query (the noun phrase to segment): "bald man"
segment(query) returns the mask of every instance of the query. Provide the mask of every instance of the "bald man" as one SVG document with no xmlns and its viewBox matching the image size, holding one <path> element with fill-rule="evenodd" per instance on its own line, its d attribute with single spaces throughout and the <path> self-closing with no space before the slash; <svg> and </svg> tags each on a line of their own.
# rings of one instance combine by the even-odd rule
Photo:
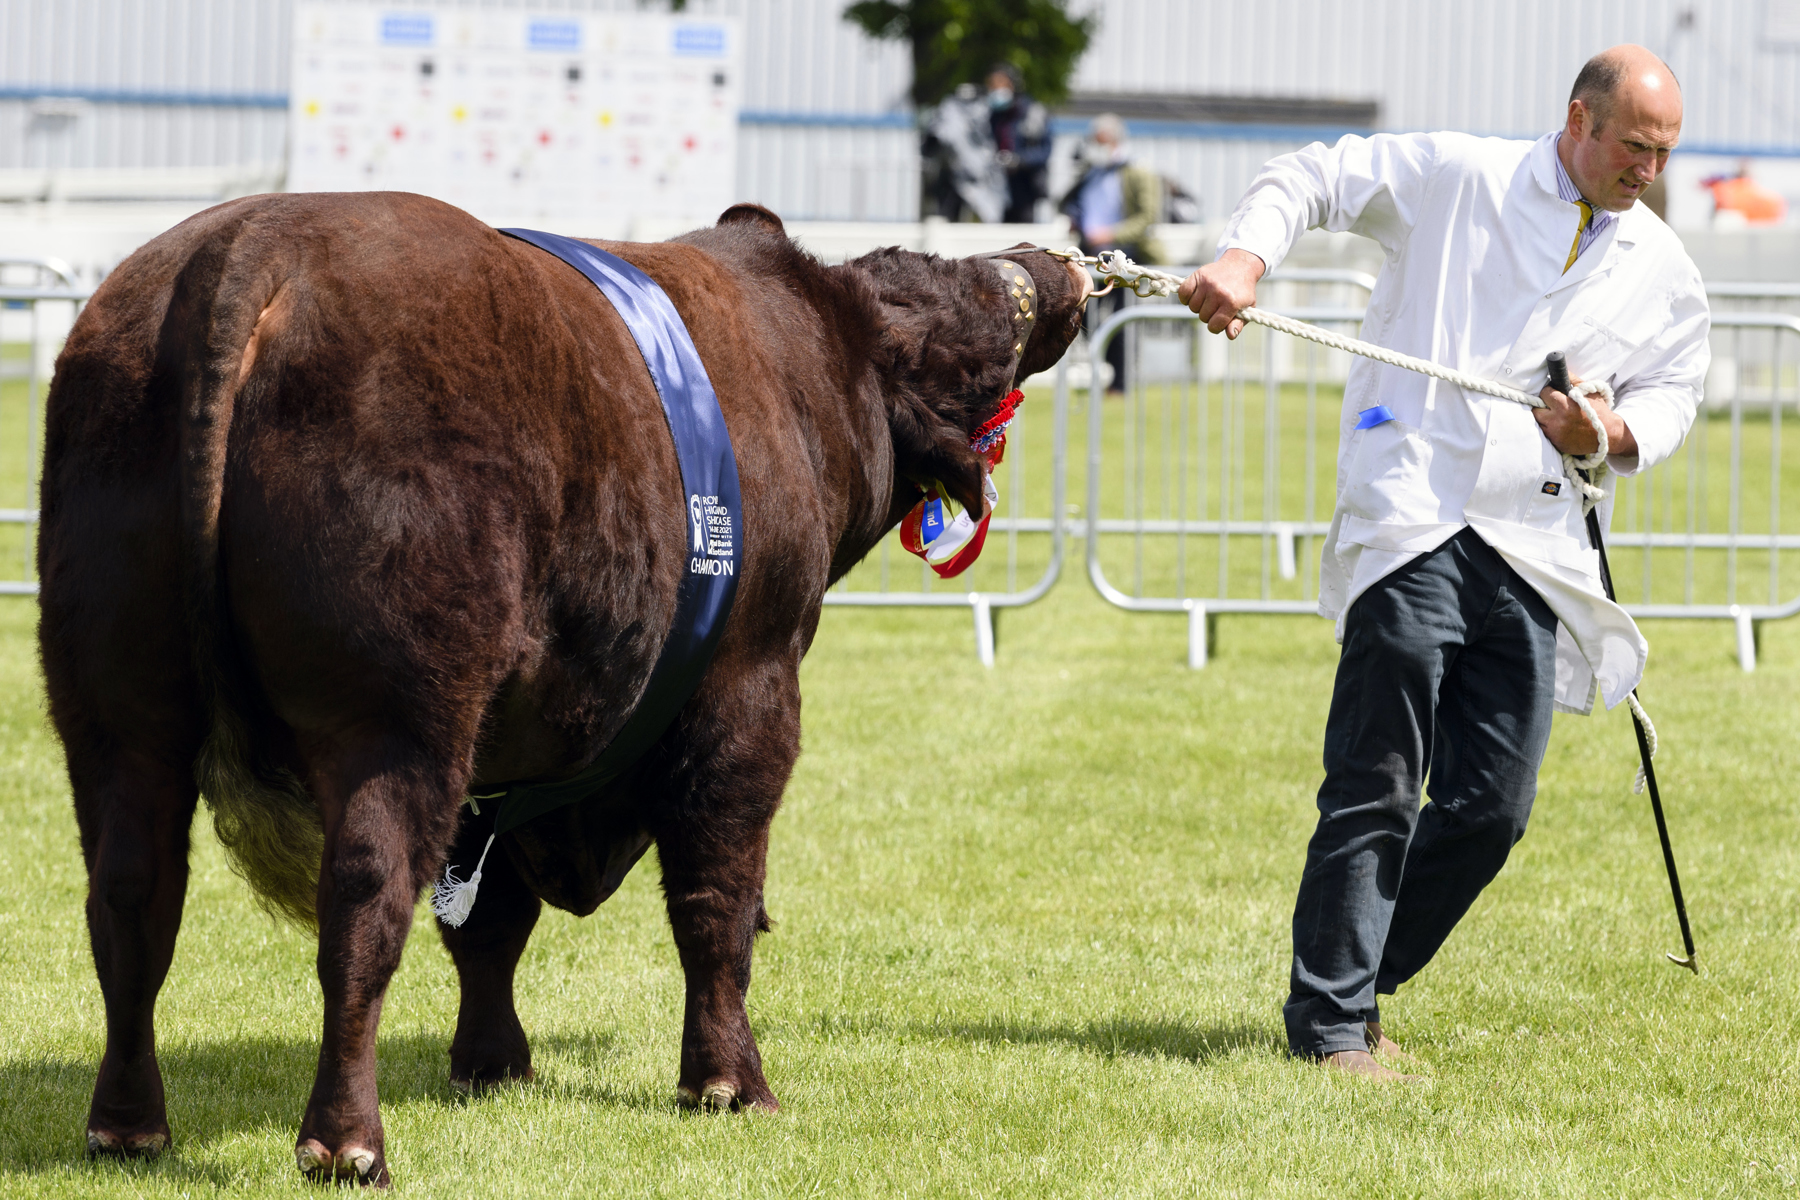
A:
<svg viewBox="0 0 1800 1200">
<path fill-rule="evenodd" d="M 1628 616 L 1603 596 L 1596 551 L 1587 544 L 1579 490 L 1564 474 L 1559 453 L 1592 454 L 1598 436 L 1569 398 L 1547 386 L 1546 354 L 1562 350 L 1575 377 L 1610 381 L 1616 404 L 1594 403 L 1606 429 L 1612 470 L 1627 476 L 1672 456 L 1692 425 L 1708 360 L 1709 310 L 1697 271 L 1668 227 L 1636 201 L 1663 168 L 1681 133 L 1682 95 L 1670 70 L 1641 46 L 1619 46 L 1590 60 L 1576 78 L 1563 128 L 1532 143 L 1445 133 L 1348 137 L 1271 160 L 1231 215 L 1215 262 L 1185 280 L 1180 296 L 1214 331 L 1237 337 L 1260 280 L 1310 227 L 1366 234 L 1387 252 L 1362 328 L 1365 339 L 1542 396 L 1546 409 L 1526 408 L 1358 357 L 1347 378 L 1340 430 L 1336 513 L 1321 559 L 1320 612 L 1335 619 L 1342 649 L 1324 739 L 1325 778 L 1295 908 L 1290 996 L 1283 1010 L 1291 1051 L 1335 1068 L 1383 1080 L 1412 1079 L 1386 1065 L 1404 1058 L 1381 1030 L 1377 995 L 1392 993 L 1430 960 L 1523 835 L 1555 709 L 1578 712 L 1621 702 L 1641 677 L 1648 646 Z"/>
</svg>

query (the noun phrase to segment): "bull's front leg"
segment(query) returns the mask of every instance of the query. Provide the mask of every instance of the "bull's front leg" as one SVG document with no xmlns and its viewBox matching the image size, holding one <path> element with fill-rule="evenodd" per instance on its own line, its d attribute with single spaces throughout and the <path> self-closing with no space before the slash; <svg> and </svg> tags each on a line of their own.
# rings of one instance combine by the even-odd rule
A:
<svg viewBox="0 0 1800 1200">
<path fill-rule="evenodd" d="M 759 1052 L 750 1028 L 745 1003 L 750 981 L 755 936 L 769 927 L 762 899 L 769 825 L 764 818 L 751 835 L 738 840 L 725 835 L 728 829 L 697 829 L 698 821 L 691 819 L 657 836 L 666 903 L 685 978 L 685 1007 L 678 1095 L 681 1105 L 711 1110 L 753 1108 L 773 1111 L 780 1107 L 764 1076 Z"/>
<path fill-rule="evenodd" d="M 685 1007 L 678 1099 L 688 1107 L 777 1110 L 779 1105 L 767 1082 L 745 1008 L 755 937 L 770 927 L 763 900 L 769 828 L 798 755 L 800 701 L 796 664 L 772 663 L 759 670 L 715 663 L 715 675 L 683 720 L 688 737 L 685 756 L 695 772 L 678 800 L 648 825 L 658 847 L 667 909 L 685 977 Z M 720 675 L 736 686 L 719 686 Z"/>
<path fill-rule="evenodd" d="M 91 945 L 105 1009 L 106 1041 L 87 1121 L 87 1147 L 90 1155 L 155 1156 L 171 1143 L 163 1085 L 156 1056 L 153 1017 L 156 998 L 169 970 L 182 915 L 188 872 L 188 834 L 198 795 L 191 774 L 145 756 L 86 747 L 68 735 L 70 770 L 89 881 L 86 909 Z"/>
<path fill-rule="evenodd" d="M 318 892 L 319 940 L 317 968 L 323 995 L 324 1020 L 318 1070 L 296 1144 L 296 1163 L 308 1176 L 386 1185 L 389 1181 L 376 1083 L 377 1028 L 384 995 L 402 956 L 416 899 L 443 854 L 462 781 L 446 779 L 406 749 L 384 739 L 347 748 L 334 748 L 308 763 L 325 824 L 325 847 Z"/>
</svg>

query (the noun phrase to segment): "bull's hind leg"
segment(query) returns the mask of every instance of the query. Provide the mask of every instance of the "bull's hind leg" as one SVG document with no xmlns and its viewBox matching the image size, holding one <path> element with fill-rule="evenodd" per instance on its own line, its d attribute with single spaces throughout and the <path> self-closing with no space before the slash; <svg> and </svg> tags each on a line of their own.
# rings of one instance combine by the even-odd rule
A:
<svg viewBox="0 0 1800 1200">
<path fill-rule="evenodd" d="M 402 738 L 376 735 L 335 737 L 327 745 L 301 747 L 326 827 L 318 896 L 319 942 L 317 968 L 324 1000 L 324 1022 L 318 1070 L 296 1144 L 297 1165 L 309 1175 L 386 1185 L 388 1178 L 376 1083 L 376 1037 L 382 1002 L 405 945 L 416 899 L 440 859 L 463 783 Z"/>
<path fill-rule="evenodd" d="M 531 892 L 498 843 L 486 856 L 478 898 L 463 926 L 455 927 L 439 922 L 441 936 L 459 975 L 460 997 L 457 1026 L 450 1050 L 450 1077 L 453 1087 L 473 1091 L 510 1080 L 527 1080 L 533 1077 L 529 1044 L 514 1004 L 514 978 L 517 966 L 541 912 L 542 902 Z M 449 858 L 466 878 L 479 858 L 494 824 L 491 818 L 465 820 Z"/>
<path fill-rule="evenodd" d="M 92 1154 L 150 1155 L 170 1145 L 162 1079 L 155 1052 L 154 1007 L 172 961 L 188 880 L 189 833 L 198 797 L 192 762 L 201 745 L 203 718 L 176 568 L 180 560 L 166 506 L 137 486 L 113 486 L 107 471 L 120 455 L 98 462 L 78 456 L 53 434 L 45 469 L 45 520 L 40 543 L 39 639 L 51 719 L 63 743 L 88 882 L 86 914 L 94 963 L 104 1004 L 106 1041 L 88 1116 L 87 1145 Z M 64 384 L 61 371 L 52 405 L 104 410 L 118 398 L 88 398 Z"/>
<path fill-rule="evenodd" d="M 188 875 L 189 830 L 198 795 L 191 773 L 137 753 L 86 749 L 80 740 L 70 738 L 70 770 L 89 881 L 86 909 L 92 950 L 105 1008 L 106 1042 L 87 1121 L 87 1145 L 90 1155 L 154 1156 L 170 1144 L 163 1084 L 155 1052 L 154 1005 L 170 966 L 181 919 Z"/>
</svg>

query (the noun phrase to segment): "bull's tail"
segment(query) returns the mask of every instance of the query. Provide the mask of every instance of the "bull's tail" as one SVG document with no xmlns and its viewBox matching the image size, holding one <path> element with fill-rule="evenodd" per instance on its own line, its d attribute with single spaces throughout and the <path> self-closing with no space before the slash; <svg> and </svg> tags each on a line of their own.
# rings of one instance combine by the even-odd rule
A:
<svg viewBox="0 0 1800 1200">
<path fill-rule="evenodd" d="M 267 235 L 255 237 L 257 222 L 249 218 L 225 223 L 201 244 L 177 279 L 158 354 L 180 381 L 181 518 L 187 595 L 197 672 L 209 706 L 210 730 L 194 764 L 195 779 L 213 814 L 215 829 L 232 862 L 267 910 L 310 927 L 316 923 L 317 884 L 324 842 L 321 816 L 301 779 L 274 759 L 255 731 L 258 716 L 272 716 L 233 633 L 221 577 L 220 514 L 224 498 L 228 443 L 240 394 L 257 385 L 258 343 L 282 323 L 285 265 L 267 253 Z"/>
</svg>

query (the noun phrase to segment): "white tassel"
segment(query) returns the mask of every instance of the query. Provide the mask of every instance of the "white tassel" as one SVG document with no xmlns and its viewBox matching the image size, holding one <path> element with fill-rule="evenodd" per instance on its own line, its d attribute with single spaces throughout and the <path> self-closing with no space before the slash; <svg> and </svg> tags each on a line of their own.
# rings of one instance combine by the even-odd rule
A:
<svg viewBox="0 0 1800 1200">
<path fill-rule="evenodd" d="M 456 880 L 453 865 L 447 865 L 443 879 L 435 885 L 430 907 L 439 920 L 452 927 L 460 927 L 467 919 L 476 900 L 486 855 L 494 840 L 494 835 L 490 835 L 471 877 L 465 881 Z"/>
</svg>

